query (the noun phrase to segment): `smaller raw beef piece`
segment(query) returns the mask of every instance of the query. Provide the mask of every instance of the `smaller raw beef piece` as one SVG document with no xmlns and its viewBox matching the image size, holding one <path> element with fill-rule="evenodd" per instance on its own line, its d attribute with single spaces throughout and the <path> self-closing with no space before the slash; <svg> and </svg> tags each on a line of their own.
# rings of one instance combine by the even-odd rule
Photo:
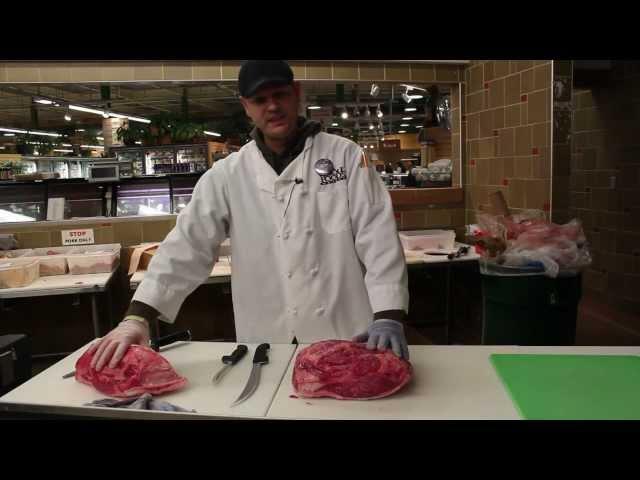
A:
<svg viewBox="0 0 640 480">
<path fill-rule="evenodd" d="M 155 395 L 177 390 L 182 388 L 188 383 L 186 379 L 178 375 L 166 359 L 150 348 L 138 345 L 131 345 L 116 368 L 110 368 L 106 366 L 99 372 L 90 366 L 93 355 L 87 351 L 76 362 L 76 373 L 75 377 L 77 381 L 90 385 L 106 395 L 123 398 L 137 396 L 147 393 Z"/>
<path fill-rule="evenodd" d="M 343 400 L 370 400 L 384 397 L 394 394 L 410 381 L 412 374 L 412 368 L 410 363 L 398 357 L 391 351 L 368 350 L 364 344 L 347 341 L 329 340 L 315 343 L 301 350 L 296 357 L 292 381 L 295 392 L 301 397 L 330 397 Z"/>
</svg>

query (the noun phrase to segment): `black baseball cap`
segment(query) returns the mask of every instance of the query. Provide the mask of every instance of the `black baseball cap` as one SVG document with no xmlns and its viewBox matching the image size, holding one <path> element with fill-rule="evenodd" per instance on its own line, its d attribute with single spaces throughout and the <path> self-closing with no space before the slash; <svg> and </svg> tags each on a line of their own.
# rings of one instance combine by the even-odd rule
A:
<svg viewBox="0 0 640 480">
<path fill-rule="evenodd" d="M 242 64 L 238 78 L 238 82 L 239 92 L 241 96 L 246 98 L 251 97 L 262 87 L 268 85 L 288 85 L 293 83 L 293 72 L 287 62 L 280 60 L 247 60 Z"/>
</svg>

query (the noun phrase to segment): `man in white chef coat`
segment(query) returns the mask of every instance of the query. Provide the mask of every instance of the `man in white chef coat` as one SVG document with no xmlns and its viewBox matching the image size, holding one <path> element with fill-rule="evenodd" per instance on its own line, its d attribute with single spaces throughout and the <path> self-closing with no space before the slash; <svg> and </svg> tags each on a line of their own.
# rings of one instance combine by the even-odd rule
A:
<svg viewBox="0 0 640 480">
<path fill-rule="evenodd" d="M 246 61 L 241 68 L 238 81 L 241 104 L 255 125 L 251 142 L 213 165 L 198 181 L 189 204 L 178 216 L 175 228 L 169 233 L 154 256 L 123 321 L 90 348 L 97 350 L 92 362 L 99 371 L 105 364 L 115 367 L 131 344 L 146 344 L 149 339 L 149 320 L 174 321 L 185 298 L 209 277 L 221 243 L 229 236 L 233 250 L 232 291 L 237 341 L 245 343 L 308 343 L 328 339 L 350 339 L 367 343 L 368 348 L 392 349 L 397 355 L 409 359 L 402 320 L 408 308 L 407 270 L 389 195 L 374 167 L 369 165 L 360 147 L 350 140 L 322 132 L 319 124 L 299 116 L 300 88 L 288 64 L 283 61 Z"/>
</svg>

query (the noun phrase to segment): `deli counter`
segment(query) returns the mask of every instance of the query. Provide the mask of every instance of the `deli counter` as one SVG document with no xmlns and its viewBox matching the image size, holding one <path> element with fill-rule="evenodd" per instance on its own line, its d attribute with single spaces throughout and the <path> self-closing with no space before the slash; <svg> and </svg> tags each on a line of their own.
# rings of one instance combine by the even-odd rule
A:
<svg viewBox="0 0 640 480">
<path fill-rule="evenodd" d="M 189 203 L 194 188 L 203 172 L 172 174 L 148 177 L 134 177 L 97 183 L 82 179 L 50 179 L 23 182 L 9 181 L 0 181 L 0 223 L 76 219 L 99 217 L 151 216 L 156 215 L 178 214 Z"/>
</svg>

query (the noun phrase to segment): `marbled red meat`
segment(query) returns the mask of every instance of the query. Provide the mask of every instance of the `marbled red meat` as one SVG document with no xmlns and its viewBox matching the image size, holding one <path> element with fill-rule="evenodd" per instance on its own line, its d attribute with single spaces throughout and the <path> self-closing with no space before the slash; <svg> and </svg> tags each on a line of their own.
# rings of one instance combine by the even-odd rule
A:
<svg viewBox="0 0 640 480">
<path fill-rule="evenodd" d="M 115 397 L 129 397 L 138 396 L 144 393 L 149 393 L 156 395 L 180 389 L 186 385 L 187 380 L 178 375 L 166 359 L 150 348 L 137 345 L 131 345 L 116 368 L 110 368 L 106 366 L 99 372 L 90 366 L 93 355 L 87 351 L 76 361 L 76 380 L 92 386 L 102 393 Z"/>
<path fill-rule="evenodd" d="M 399 358 L 391 351 L 368 350 L 364 344 L 347 341 L 328 340 L 315 343 L 301 350 L 296 357 L 292 381 L 295 393 L 302 397 L 329 397 L 345 400 L 370 400 L 392 395 L 409 382 L 412 376 L 412 365 L 407 361 Z"/>
</svg>

